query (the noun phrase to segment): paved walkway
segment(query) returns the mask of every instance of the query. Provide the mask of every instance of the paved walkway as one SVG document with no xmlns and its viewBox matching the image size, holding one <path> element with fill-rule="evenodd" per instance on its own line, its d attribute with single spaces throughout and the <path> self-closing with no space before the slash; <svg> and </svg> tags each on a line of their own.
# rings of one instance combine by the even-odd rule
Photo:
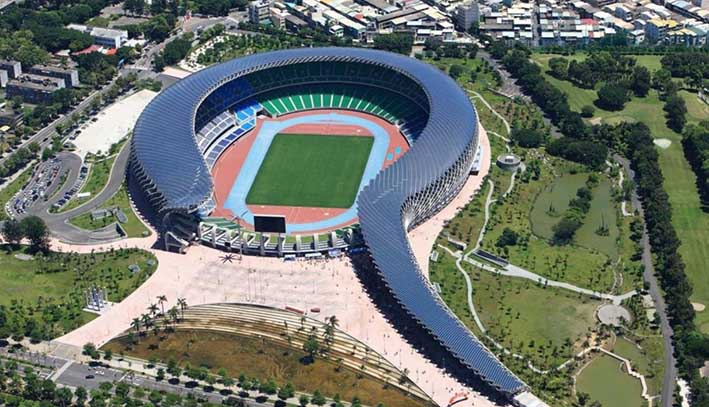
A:
<svg viewBox="0 0 709 407">
<path fill-rule="evenodd" d="M 524 278 L 548 286 L 560 288 L 586 295 L 596 298 L 610 301 L 616 305 L 620 305 L 622 301 L 631 297 L 638 293 L 635 289 L 621 295 L 615 295 L 582 288 L 568 283 L 551 280 L 532 272 L 509 263 L 505 268 L 496 268 L 466 256 L 465 261 L 475 266 L 488 271 L 510 277 Z"/>
<path fill-rule="evenodd" d="M 502 121 L 508 134 L 511 134 L 511 127 L 507 120 L 499 113 L 484 99 L 482 95 L 475 91 L 470 90 L 466 91 L 474 96 L 472 97 L 478 99 L 496 116 Z"/>
</svg>

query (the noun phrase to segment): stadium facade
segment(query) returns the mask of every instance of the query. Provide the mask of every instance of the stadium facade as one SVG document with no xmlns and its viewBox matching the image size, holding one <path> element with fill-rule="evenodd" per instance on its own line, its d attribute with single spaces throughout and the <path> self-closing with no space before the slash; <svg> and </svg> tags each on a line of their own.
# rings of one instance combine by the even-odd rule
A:
<svg viewBox="0 0 709 407">
<path fill-rule="evenodd" d="M 407 238 L 407 232 L 439 211 L 461 190 L 473 167 L 478 147 L 477 113 L 465 94 L 454 81 L 434 67 L 411 58 L 379 51 L 348 48 L 310 48 L 271 52 L 240 58 L 200 71 L 169 87 L 151 102 L 137 122 L 131 142 L 130 170 L 156 212 L 167 247 L 183 245 L 195 236 L 195 219 L 208 214 L 213 205 L 210 169 L 220 152 L 252 127 L 257 114 L 276 116 L 296 111 L 320 108 L 348 109 L 368 112 L 395 123 L 411 145 L 410 150 L 394 163 L 383 170 L 360 192 L 357 202 L 361 234 L 379 277 L 406 314 L 463 366 L 491 386 L 510 398 L 526 390 L 526 386 L 499 361 L 450 311 L 435 292 L 417 264 Z"/>
</svg>

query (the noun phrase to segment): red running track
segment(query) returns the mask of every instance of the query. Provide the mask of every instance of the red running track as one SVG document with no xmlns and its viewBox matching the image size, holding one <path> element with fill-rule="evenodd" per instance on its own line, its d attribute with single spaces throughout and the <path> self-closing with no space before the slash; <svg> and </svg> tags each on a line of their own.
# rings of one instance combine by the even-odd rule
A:
<svg viewBox="0 0 709 407">
<path fill-rule="evenodd" d="M 223 207 L 235 181 L 264 122 L 271 121 L 279 121 L 296 117 L 327 113 L 331 114 L 332 110 L 312 110 L 304 112 L 293 113 L 277 118 L 259 118 L 254 129 L 228 147 L 213 166 L 212 175 L 215 190 L 214 194 L 216 207 L 211 216 L 218 216 L 230 219 L 239 214 L 233 214 L 231 210 Z M 316 222 L 336 216 L 348 210 L 341 208 L 329 208 L 265 205 L 247 205 L 252 213 L 286 216 L 286 223 L 297 224 Z M 382 119 L 372 115 L 353 111 L 337 110 L 338 114 L 363 118 L 383 128 L 389 134 L 389 145 L 387 149 L 387 155 L 392 154 L 394 160 L 384 160 L 383 168 L 389 166 L 408 150 L 409 146 L 405 138 L 394 125 Z M 283 134 L 346 135 L 373 136 L 368 130 L 359 126 L 334 123 L 328 124 L 314 123 L 296 125 L 279 132 Z M 324 230 L 314 230 L 298 234 L 305 234 L 323 232 L 347 226 L 357 222 L 358 218 L 354 218 L 344 223 Z M 400 154 L 396 154 L 396 148 L 400 148 Z M 254 225 L 244 224 L 248 229 Z"/>
</svg>

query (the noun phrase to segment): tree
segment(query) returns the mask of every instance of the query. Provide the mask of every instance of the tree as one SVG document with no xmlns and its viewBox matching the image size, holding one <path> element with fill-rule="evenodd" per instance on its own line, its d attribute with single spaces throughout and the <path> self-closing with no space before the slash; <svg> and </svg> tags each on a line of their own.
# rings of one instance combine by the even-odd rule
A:
<svg viewBox="0 0 709 407">
<path fill-rule="evenodd" d="M 598 98 L 596 102 L 601 108 L 613 111 L 622 110 L 625 103 L 629 100 L 628 95 L 628 91 L 622 84 L 613 84 L 607 83 L 600 88 L 597 93 Z"/>
<path fill-rule="evenodd" d="M 47 252 L 49 249 L 49 243 L 48 239 L 49 235 L 49 230 L 45 222 L 39 217 L 33 215 L 25 218 L 20 221 L 20 226 L 25 237 L 30 240 L 31 249 L 34 251 L 38 251 Z"/>
<path fill-rule="evenodd" d="M 496 242 L 496 246 L 499 247 L 513 246 L 516 245 L 519 237 L 518 233 L 511 229 L 506 227 L 501 234 Z"/>
<path fill-rule="evenodd" d="M 633 91 L 635 95 L 639 97 L 643 97 L 647 96 L 650 88 L 651 82 L 651 76 L 650 72 L 646 67 L 638 65 L 634 68 L 631 80 L 631 84 L 630 87 Z"/>
<path fill-rule="evenodd" d="M 566 244 L 571 242 L 576 232 L 582 225 L 581 221 L 575 217 L 571 216 L 564 216 L 552 229 L 554 233 L 554 239 L 555 243 L 560 244 Z"/>
<path fill-rule="evenodd" d="M 270 379 L 260 384 L 259 389 L 260 392 L 269 395 L 276 394 L 278 390 L 278 386 L 277 385 L 273 379 Z"/>
<path fill-rule="evenodd" d="M 413 36 L 409 33 L 392 33 L 390 34 L 380 34 L 374 37 L 374 48 L 402 54 L 410 55 L 413 44 Z"/>
<path fill-rule="evenodd" d="M 309 405 L 310 400 L 307 395 L 303 394 L 299 397 L 299 406 L 302 407 L 307 407 L 308 403 Z"/>
<path fill-rule="evenodd" d="M 177 305 L 180 309 L 181 313 L 181 317 L 184 318 L 184 312 L 188 305 L 186 299 L 184 298 L 178 298 L 177 303 Z"/>
<path fill-rule="evenodd" d="M 277 395 L 279 399 L 284 400 L 284 401 L 295 396 L 295 390 L 292 384 L 293 383 L 288 382 L 284 387 L 280 388 Z"/>
<path fill-rule="evenodd" d="M 569 65 L 567 58 L 556 57 L 549 60 L 549 73 L 553 76 L 557 78 L 562 80 L 567 78 Z"/>
<path fill-rule="evenodd" d="M 23 229 L 18 221 L 14 219 L 6 220 L 3 225 L 2 232 L 3 237 L 10 245 L 15 247 L 19 245 L 21 241 L 24 237 L 24 233 Z"/>
<path fill-rule="evenodd" d="M 167 296 L 163 294 L 156 297 L 161 308 L 161 314 L 164 315 L 165 315 L 164 307 L 164 303 L 167 302 Z"/>
<path fill-rule="evenodd" d="M 456 64 L 453 64 L 449 69 L 449 75 L 454 79 L 458 79 L 464 72 L 464 67 L 460 65 Z"/>
<path fill-rule="evenodd" d="M 316 389 L 312 397 L 311 403 L 317 406 L 321 406 L 325 405 L 327 401 L 320 391 Z"/>
<path fill-rule="evenodd" d="M 526 128 L 513 128 L 511 134 L 511 139 L 518 145 L 525 148 L 535 148 L 541 146 L 547 140 L 544 134 L 538 130 Z"/>
<path fill-rule="evenodd" d="M 677 132 L 681 132 L 686 122 L 686 118 L 685 116 L 687 112 L 686 104 L 683 98 L 676 94 L 672 94 L 667 99 L 664 108 L 663 108 L 666 113 L 668 127 Z"/>
<path fill-rule="evenodd" d="M 315 336 L 314 335 L 310 335 L 307 340 L 303 344 L 303 349 L 308 355 L 310 362 L 314 361 L 315 357 L 318 353 L 320 349 L 320 345 Z"/>
<path fill-rule="evenodd" d="M 581 112 L 581 116 L 585 118 L 588 118 L 593 117 L 594 113 L 595 113 L 595 109 L 593 106 L 589 105 L 586 105 L 582 107 Z"/>
<path fill-rule="evenodd" d="M 656 70 L 652 79 L 652 86 L 662 92 L 664 92 L 668 84 L 672 82 L 671 75 L 670 71 L 664 69 Z"/>
</svg>

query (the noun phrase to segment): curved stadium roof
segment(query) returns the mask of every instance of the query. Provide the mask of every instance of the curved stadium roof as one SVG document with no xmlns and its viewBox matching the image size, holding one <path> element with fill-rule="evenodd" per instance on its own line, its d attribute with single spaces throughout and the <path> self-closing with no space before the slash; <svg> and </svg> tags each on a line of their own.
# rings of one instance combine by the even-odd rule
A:
<svg viewBox="0 0 709 407">
<path fill-rule="evenodd" d="M 213 186 L 210 174 L 195 141 L 194 121 L 197 108 L 210 92 L 226 82 L 262 69 L 308 61 L 330 61 L 357 62 L 380 65 L 405 74 L 419 84 L 428 97 L 430 112 L 427 124 L 408 152 L 376 177 L 361 192 L 358 199 L 360 225 L 366 242 L 378 271 L 396 299 L 408 313 L 459 360 L 476 372 L 484 380 L 504 393 L 513 394 L 525 389 L 525 385 L 500 362 L 447 308 L 424 277 L 411 251 L 406 234 L 417 214 L 405 209 L 410 198 L 432 186 L 454 167 L 469 148 L 477 143 L 477 121 L 476 112 L 464 93 L 455 82 L 436 68 L 406 56 L 359 48 L 303 48 L 251 55 L 213 66 L 183 79 L 165 90 L 148 105 L 136 124 L 132 141 L 132 153 L 164 199 L 162 210 L 193 210 L 210 198 Z"/>
</svg>

